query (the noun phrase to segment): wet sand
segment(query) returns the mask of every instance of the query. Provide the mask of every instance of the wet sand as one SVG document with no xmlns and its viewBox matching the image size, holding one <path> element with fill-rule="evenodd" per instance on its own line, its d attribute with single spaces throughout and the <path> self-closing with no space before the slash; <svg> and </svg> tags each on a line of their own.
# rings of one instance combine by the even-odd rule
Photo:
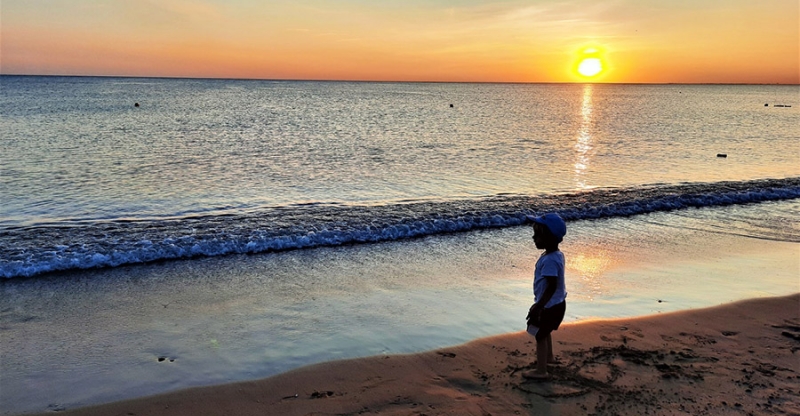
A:
<svg viewBox="0 0 800 416">
<path fill-rule="evenodd" d="M 800 414 L 800 293 L 789 296 L 748 300 L 715 307 L 633 318 L 564 324 L 554 335 L 554 348 L 560 363 L 551 367 L 552 378 L 548 381 L 527 381 L 520 373 L 534 365 L 535 345 L 533 338 L 523 332 L 476 340 L 465 345 L 417 354 L 380 356 L 316 364 L 262 380 L 190 389 L 162 395 L 79 409 L 53 409 L 64 415 L 241 415 L 377 414 L 390 415 L 622 414 L 695 415 Z"/>
</svg>

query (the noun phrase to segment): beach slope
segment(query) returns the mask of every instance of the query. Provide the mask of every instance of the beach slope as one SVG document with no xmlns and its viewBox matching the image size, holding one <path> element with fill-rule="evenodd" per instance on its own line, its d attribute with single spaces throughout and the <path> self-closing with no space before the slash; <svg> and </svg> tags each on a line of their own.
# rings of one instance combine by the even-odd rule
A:
<svg viewBox="0 0 800 416">
<path fill-rule="evenodd" d="M 695 415 L 800 414 L 800 293 L 786 297 L 754 299 L 716 307 L 636 318 L 564 324 L 554 335 L 554 348 L 560 363 L 551 367 L 552 380 L 540 382 L 523 380 L 520 372 L 533 366 L 535 351 L 534 339 L 523 332 L 477 340 L 460 346 L 412 355 L 382 356 L 318 364 L 262 380 L 191 389 L 157 396 L 59 412 L 63 415 L 187 415 L 329 415 L 372 414 L 393 415 L 624 414 Z"/>
</svg>

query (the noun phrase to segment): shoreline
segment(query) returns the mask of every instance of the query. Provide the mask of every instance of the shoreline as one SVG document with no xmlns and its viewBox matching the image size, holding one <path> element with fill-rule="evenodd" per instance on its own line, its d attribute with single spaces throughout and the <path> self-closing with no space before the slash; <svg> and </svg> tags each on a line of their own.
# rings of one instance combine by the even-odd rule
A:
<svg viewBox="0 0 800 416">
<path fill-rule="evenodd" d="M 713 307 L 639 317 L 566 323 L 554 335 L 554 350 L 561 363 L 551 368 L 552 379 L 545 382 L 526 381 L 518 373 L 530 367 L 535 359 L 535 342 L 526 333 L 520 332 L 479 339 L 458 346 L 414 354 L 377 356 L 326 362 L 304 367 L 261 380 L 194 388 L 153 396 L 76 409 L 55 409 L 61 414 L 79 416 L 102 415 L 275 415 L 336 414 L 561 414 L 687 414 L 800 414 L 800 292 L 789 296 L 751 299 Z"/>
</svg>

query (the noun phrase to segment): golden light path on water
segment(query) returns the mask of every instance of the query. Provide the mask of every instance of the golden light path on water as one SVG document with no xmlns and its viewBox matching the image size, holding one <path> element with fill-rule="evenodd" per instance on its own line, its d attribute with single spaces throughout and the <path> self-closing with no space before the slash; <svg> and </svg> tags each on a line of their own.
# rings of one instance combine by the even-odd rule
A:
<svg viewBox="0 0 800 416">
<path fill-rule="evenodd" d="M 567 257 L 567 268 L 571 276 L 579 280 L 579 284 L 583 286 L 583 297 L 589 301 L 594 300 L 597 295 L 602 293 L 603 289 L 608 283 L 604 278 L 607 273 L 611 272 L 618 262 L 609 251 L 598 245 L 585 245 L 574 255 Z"/>
<path fill-rule="evenodd" d="M 593 84 L 585 84 L 583 92 L 583 99 L 581 109 L 581 125 L 577 135 L 577 140 L 574 146 L 576 153 L 576 159 L 574 165 L 574 175 L 576 186 L 580 189 L 586 189 L 590 187 L 586 183 L 586 172 L 590 164 L 593 147 L 593 140 L 592 133 L 594 121 L 593 118 L 593 105 L 592 101 L 593 89 Z"/>
<path fill-rule="evenodd" d="M 597 245 L 584 246 L 576 255 L 568 257 L 568 268 L 575 277 L 580 280 L 581 284 L 585 285 L 586 299 L 591 300 L 600 292 L 605 283 L 602 278 L 609 270 L 613 268 L 615 263 L 609 255 L 608 251 Z M 576 141 L 573 147 L 575 151 L 574 174 L 575 185 L 579 189 L 587 189 L 593 187 L 586 182 L 586 173 L 590 166 L 594 148 L 593 84 L 585 84 L 583 90 L 582 103 L 580 108 L 581 114 L 581 124 L 576 136 Z"/>
</svg>

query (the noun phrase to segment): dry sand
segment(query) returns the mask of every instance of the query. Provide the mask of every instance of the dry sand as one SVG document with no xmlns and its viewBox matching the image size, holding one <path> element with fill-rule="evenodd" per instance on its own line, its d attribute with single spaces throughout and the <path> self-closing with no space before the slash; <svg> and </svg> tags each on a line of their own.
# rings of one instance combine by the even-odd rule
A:
<svg viewBox="0 0 800 416">
<path fill-rule="evenodd" d="M 551 381 L 527 381 L 519 374 L 534 365 L 535 342 L 524 332 L 477 340 L 460 346 L 413 355 L 383 356 L 325 363 L 257 381 L 191 389 L 163 395 L 62 412 L 57 414 L 119 416 L 146 415 L 345 415 L 368 414 L 397 415 L 618 415 L 687 415 L 800 414 L 800 293 L 787 297 L 755 299 L 712 308 L 637 318 L 565 324 L 554 335 L 554 349 L 561 362 L 551 367 Z"/>
</svg>

